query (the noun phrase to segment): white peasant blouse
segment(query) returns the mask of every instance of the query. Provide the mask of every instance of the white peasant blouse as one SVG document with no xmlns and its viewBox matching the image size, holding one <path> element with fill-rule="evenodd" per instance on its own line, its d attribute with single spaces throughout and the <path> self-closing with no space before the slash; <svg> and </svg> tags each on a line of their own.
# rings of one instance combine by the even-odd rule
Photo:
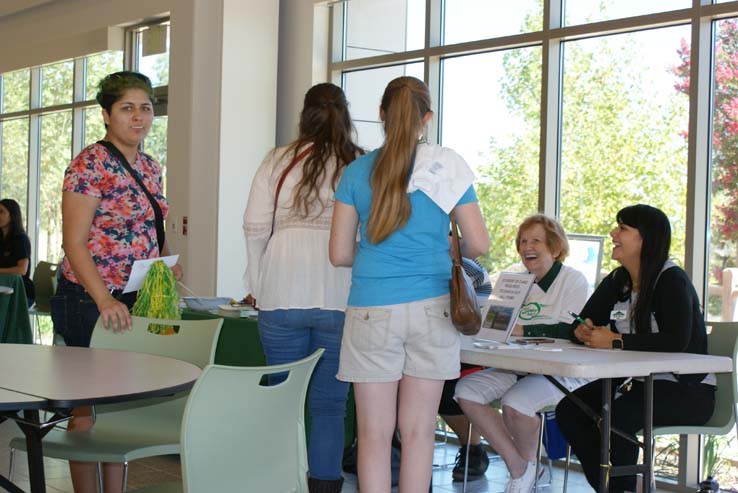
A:
<svg viewBox="0 0 738 493">
<path fill-rule="evenodd" d="M 334 192 L 331 180 L 337 161 L 333 158 L 327 163 L 324 180 L 319 192 L 320 200 L 313 203 L 306 218 L 300 211 L 292 211 L 293 193 L 302 176 L 302 167 L 305 157 L 288 173 L 282 186 L 273 225 L 274 201 L 277 184 L 283 172 L 294 156 L 293 152 L 285 152 L 287 147 L 281 147 L 270 152 L 260 166 L 253 180 L 243 221 L 247 254 L 247 266 L 244 278 L 246 289 L 256 300 L 257 306 L 262 310 L 314 308 L 345 311 L 351 280 L 351 269 L 346 267 L 335 267 L 330 263 L 328 255 L 328 243 L 334 203 Z M 298 154 L 303 151 L 304 147 L 298 150 Z"/>
</svg>

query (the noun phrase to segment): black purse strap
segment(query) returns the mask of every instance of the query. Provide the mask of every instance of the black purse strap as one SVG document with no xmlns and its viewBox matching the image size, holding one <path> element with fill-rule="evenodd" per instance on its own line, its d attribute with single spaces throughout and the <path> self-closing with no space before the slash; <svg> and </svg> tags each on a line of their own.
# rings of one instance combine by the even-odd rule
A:
<svg viewBox="0 0 738 493">
<path fill-rule="evenodd" d="M 100 140 L 97 143 L 107 148 L 110 154 L 119 161 L 119 162 L 136 182 L 148 199 L 154 212 L 158 247 L 160 256 L 164 254 L 162 252 L 165 242 L 165 232 L 163 216 L 160 206 L 143 182 L 140 176 L 131 166 L 128 161 L 119 149 L 112 143 L 108 141 Z"/>
</svg>

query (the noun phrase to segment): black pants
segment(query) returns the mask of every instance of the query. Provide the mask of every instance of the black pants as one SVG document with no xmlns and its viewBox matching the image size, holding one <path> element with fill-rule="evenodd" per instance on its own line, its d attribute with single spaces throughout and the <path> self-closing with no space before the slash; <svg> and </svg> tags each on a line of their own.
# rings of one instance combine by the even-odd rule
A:
<svg viewBox="0 0 738 493">
<path fill-rule="evenodd" d="M 685 384 L 655 379 L 653 386 L 653 426 L 690 425 L 702 425 L 712 416 L 715 402 L 714 386 L 700 384 Z M 563 433 L 579 460 L 589 483 L 596 491 L 599 487 L 600 431 L 592 420 L 569 398 L 563 398 L 556 408 L 556 418 Z M 635 380 L 631 389 L 612 401 L 611 422 L 612 426 L 626 433 L 635 434 L 643 428 L 643 384 Z M 614 434 L 611 437 L 610 457 L 612 466 L 631 465 L 636 463 L 639 451 L 636 445 Z M 574 394 L 599 414 L 602 400 L 602 380 L 597 380 L 576 390 Z M 611 477 L 609 491 L 636 491 L 636 476 Z M 613 379 L 612 386 L 613 394 L 624 379 Z"/>
</svg>

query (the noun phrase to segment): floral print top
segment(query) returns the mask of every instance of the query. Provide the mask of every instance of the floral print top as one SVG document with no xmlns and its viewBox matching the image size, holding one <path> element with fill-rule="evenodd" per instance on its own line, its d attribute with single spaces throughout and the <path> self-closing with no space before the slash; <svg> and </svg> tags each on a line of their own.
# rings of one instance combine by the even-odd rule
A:
<svg viewBox="0 0 738 493">
<path fill-rule="evenodd" d="M 160 256 L 158 247 L 154 212 L 146 195 L 122 165 L 101 144 L 92 144 L 83 150 L 66 168 L 62 192 L 74 192 L 101 199 L 95 212 L 88 239 L 88 248 L 101 277 L 109 289 L 123 289 L 128 281 L 133 261 Z M 149 191 L 156 198 L 165 219 L 168 211 L 168 204 L 164 196 L 160 165 L 150 156 L 139 151 L 131 167 L 138 172 Z M 62 273 L 70 281 L 79 283 L 66 257 L 62 264 Z"/>
</svg>

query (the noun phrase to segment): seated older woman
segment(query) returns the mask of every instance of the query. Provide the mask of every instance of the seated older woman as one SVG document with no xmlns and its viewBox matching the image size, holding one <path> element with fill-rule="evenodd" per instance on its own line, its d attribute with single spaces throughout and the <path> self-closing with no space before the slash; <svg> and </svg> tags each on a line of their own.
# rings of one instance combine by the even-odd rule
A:
<svg viewBox="0 0 738 493">
<path fill-rule="evenodd" d="M 505 491 L 527 493 L 533 490 L 536 472 L 535 459 L 539 433 L 539 420 L 535 414 L 542 408 L 557 404 L 563 397 L 563 393 L 541 375 L 520 376 L 514 372 L 492 369 L 487 369 L 462 378 L 457 384 L 455 397 L 468 418 L 506 462 L 511 478 Z M 535 283 L 521 311 L 520 324 L 513 333 L 518 335 L 569 338 L 572 318 L 568 311 L 579 312 L 587 297 L 587 283 L 583 274 L 562 264 L 569 251 L 568 242 L 562 227 L 557 221 L 544 215 L 538 214 L 526 218 L 519 227 L 516 239 L 517 250 L 526 269 L 535 275 Z M 564 385 L 572 391 L 588 381 L 582 379 L 557 378 Z M 502 399 L 502 413 L 488 405 L 498 399 Z"/>
</svg>

